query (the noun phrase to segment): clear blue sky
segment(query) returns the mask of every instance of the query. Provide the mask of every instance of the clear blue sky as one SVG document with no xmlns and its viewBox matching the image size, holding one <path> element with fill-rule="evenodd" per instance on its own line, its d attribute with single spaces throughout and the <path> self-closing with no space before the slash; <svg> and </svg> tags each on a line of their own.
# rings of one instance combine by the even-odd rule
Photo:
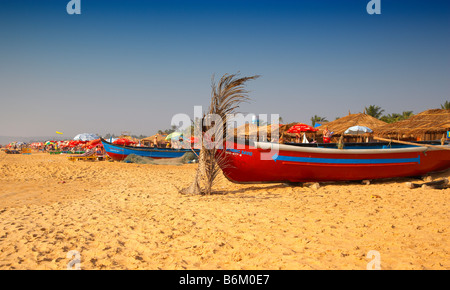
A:
<svg viewBox="0 0 450 290">
<path fill-rule="evenodd" d="M 364 106 L 377 105 L 389 113 L 411 110 L 415 113 L 438 107 L 450 98 L 450 0 L 381 0 L 381 15 L 369 15 L 366 11 L 367 0 L 312 0 L 308 1 L 258 0 L 161 1 L 115 0 L 109 1 L 81 0 L 81 15 L 69 15 L 66 11 L 67 0 L 0 0 L 0 136 L 48 136 L 60 131 L 69 137 L 84 132 L 105 134 L 129 131 L 133 134 L 153 134 L 159 129 L 169 128 L 172 115 L 179 113 L 193 114 L 193 105 L 209 105 L 211 76 L 239 72 L 244 76 L 258 74 L 262 77 L 248 84 L 252 103 L 242 106 L 242 112 L 280 114 L 286 122 L 297 121 L 310 123 L 311 116 L 318 115 L 333 120 L 337 117 L 363 111 Z"/>
</svg>

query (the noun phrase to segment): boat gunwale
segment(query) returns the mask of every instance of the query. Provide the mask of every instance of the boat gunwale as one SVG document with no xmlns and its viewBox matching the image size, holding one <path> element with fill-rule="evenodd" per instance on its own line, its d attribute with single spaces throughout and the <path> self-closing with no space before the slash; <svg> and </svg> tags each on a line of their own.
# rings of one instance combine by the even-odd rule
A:
<svg viewBox="0 0 450 290">
<path fill-rule="evenodd" d="M 343 149 L 333 148 L 307 147 L 266 142 L 254 142 L 254 146 L 256 149 L 267 150 L 275 150 L 282 151 L 314 153 L 331 154 L 387 154 L 410 153 L 418 152 L 435 151 L 444 150 L 446 149 L 431 148 L 418 145 L 405 148 L 391 148 L 369 149 L 347 149 L 344 147 Z M 450 148 L 450 145 L 444 145 L 445 147 Z"/>
</svg>

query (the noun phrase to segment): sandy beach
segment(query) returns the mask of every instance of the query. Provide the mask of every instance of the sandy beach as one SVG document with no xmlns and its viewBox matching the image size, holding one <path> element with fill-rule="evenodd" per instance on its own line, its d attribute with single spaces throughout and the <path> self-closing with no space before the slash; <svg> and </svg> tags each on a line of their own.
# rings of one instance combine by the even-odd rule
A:
<svg viewBox="0 0 450 290">
<path fill-rule="evenodd" d="M 365 269 L 370 260 L 366 254 L 372 250 L 380 252 L 381 269 L 450 269 L 449 214 L 450 190 L 408 189 L 404 183 L 413 179 L 400 179 L 373 182 L 370 186 L 356 183 L 321 184 L 321 188 L 292 187 L 281 184 L 259 185 L 236 185 L 222 178 L 215 188 L 217 193 L 211 196 L 188 196 L 179 194 L 177 189 L 190 185 L 197 165 L 193 164 L 179 166 L 130 164 L 115 162 L 70 162 L 65 156 L 36 153 L 29 155 L 9 155 L 0 151 L 0 269 L 67 269 L 67 265 L 72 259 L 66 256 L 72 250 L 79 252 L 82 269 Z M 432 177 L 450 177 L 450 170 Z"/>
</svg>

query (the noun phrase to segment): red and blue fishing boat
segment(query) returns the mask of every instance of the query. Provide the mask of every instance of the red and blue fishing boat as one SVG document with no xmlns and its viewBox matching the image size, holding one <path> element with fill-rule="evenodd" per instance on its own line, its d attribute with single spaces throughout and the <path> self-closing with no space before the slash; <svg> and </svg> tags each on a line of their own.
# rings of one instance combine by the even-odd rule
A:
<svg viewBox="0 0 450 290">
<path fill-rule="evenodd" d="M 101 141 L 108 156 L 112 158 L 113 160 L 120 161 L 124 160 L 127 156 L 132 154 L 143 157 L 147 157 L 156 159 L 167 158 L 176 158 L 181 157 L 188 152 L 192 152 L 199 153 L 199 149 L 175 149 L 169 148 L 147 147 L 138 147 L 113 144 L 101 138 Z"/>
<path fill-rule="evenodd" d="M 424 143 L 415 145 L 411 145 L 384 143 L 349 143 L 342 149 L 337 148 L 337 144 L 281 144 L 265 142 L 252 142 L 244 144 L 227 140 L 225 147 L 225 152 L 228 162 L 222 169 L 225 176 L 231 181 L 236 183 L 305 182 L 369 180 L 399 177 L 411 177 L 422 176 L 428 173 L 442 171 L 450 168 L 450 145 L 441 146 Z"/>
</svg>

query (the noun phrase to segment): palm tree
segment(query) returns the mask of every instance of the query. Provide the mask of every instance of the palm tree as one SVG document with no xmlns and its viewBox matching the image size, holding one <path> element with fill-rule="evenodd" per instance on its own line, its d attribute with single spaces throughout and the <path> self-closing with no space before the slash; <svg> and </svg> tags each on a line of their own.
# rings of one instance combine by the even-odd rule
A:
<svg viewBox="0 0 450 290">
<path fill-rule="evenodd" d="M 378 119 L 380 119 L 384 110 L 381 109 L 381 107 L 374 105 L 370 105 L 369 107 L 365 107 L 365 110 L 366 114 Z"/>
<path fill-rule="evenodd" d="M 397 113 L 393 113 L 391 114 L 385 115 L 380 118 L 380 120 L 385 122 L 388 123 L 393 123 L 397 121 L 401 118 L 401 115 Z"/>
<path fill-rule="evenodd" d="M 329 121 L 325 118 L 327 117 L 322 117 L 315 115 L 312 117 L 311 118 L 312 126 L 314 127 L 316 123 L 327 122 Z"/>
<path fill-rule="evenodd" d="M 450 102 L 448 101 L 445 102 L 445 103 L 441 105 L 441 109 L 450 109 Z"/>
<path fill-rule="evenodd" d="M 413 116 L 414 116 L 413 111 L 404 111 L 402 114 L 402 120 L 404 120 L 408 119 Z"/>
<path fill-rule="evenodd" d="M 405 111 L 401 114 L 397 113 L 394 113 L 382 116 L 380 119 L 381 120 L 388 123 L 393 123 L 399 121 L 405 120 L 409 118 L 414 115 L 413 112 L 414 111 Z"/>
<path fill-rule="evenodd" d="M 244 84 L 248 81 L 258 78 L 259 76 L 237 78 L 237 74 L 225 74 L 217 84 L 212 80 L 212 90 L 211 103 L 208 111 L 208 115 L 204 116 L 202 120 L 207 120 L 210 116 L 217 115 L 221 117 L 223 126 L 215 126 L 215 124 L 204 126 L 202 131 L 210 132 L 214 130 L 213 135 L 216 139 L 221 137 L 226 130 L 226 125 L 228 122 L 228 116 L 235 114 L 237 109 L 242 102 L 249 101 L 248 93 L 244 88 Z M 180 193 L 191 194 L 203 194 L 210 195 L 212 192 L 212 187 L 217 177 L 219 176 L 221 168 L 225 168 L 228 161 L 223 150 L 219 152 L 217 147 L 212 144 L 214 141 L 209 142 L 203 138 L 202 146 L 199 158 L 199 163 L 193 183 L 187 188 L 180 190 Z M 201 123 L 206 124 L 210 122 L 197 122 L 201 127 Z"/>
</svg>

